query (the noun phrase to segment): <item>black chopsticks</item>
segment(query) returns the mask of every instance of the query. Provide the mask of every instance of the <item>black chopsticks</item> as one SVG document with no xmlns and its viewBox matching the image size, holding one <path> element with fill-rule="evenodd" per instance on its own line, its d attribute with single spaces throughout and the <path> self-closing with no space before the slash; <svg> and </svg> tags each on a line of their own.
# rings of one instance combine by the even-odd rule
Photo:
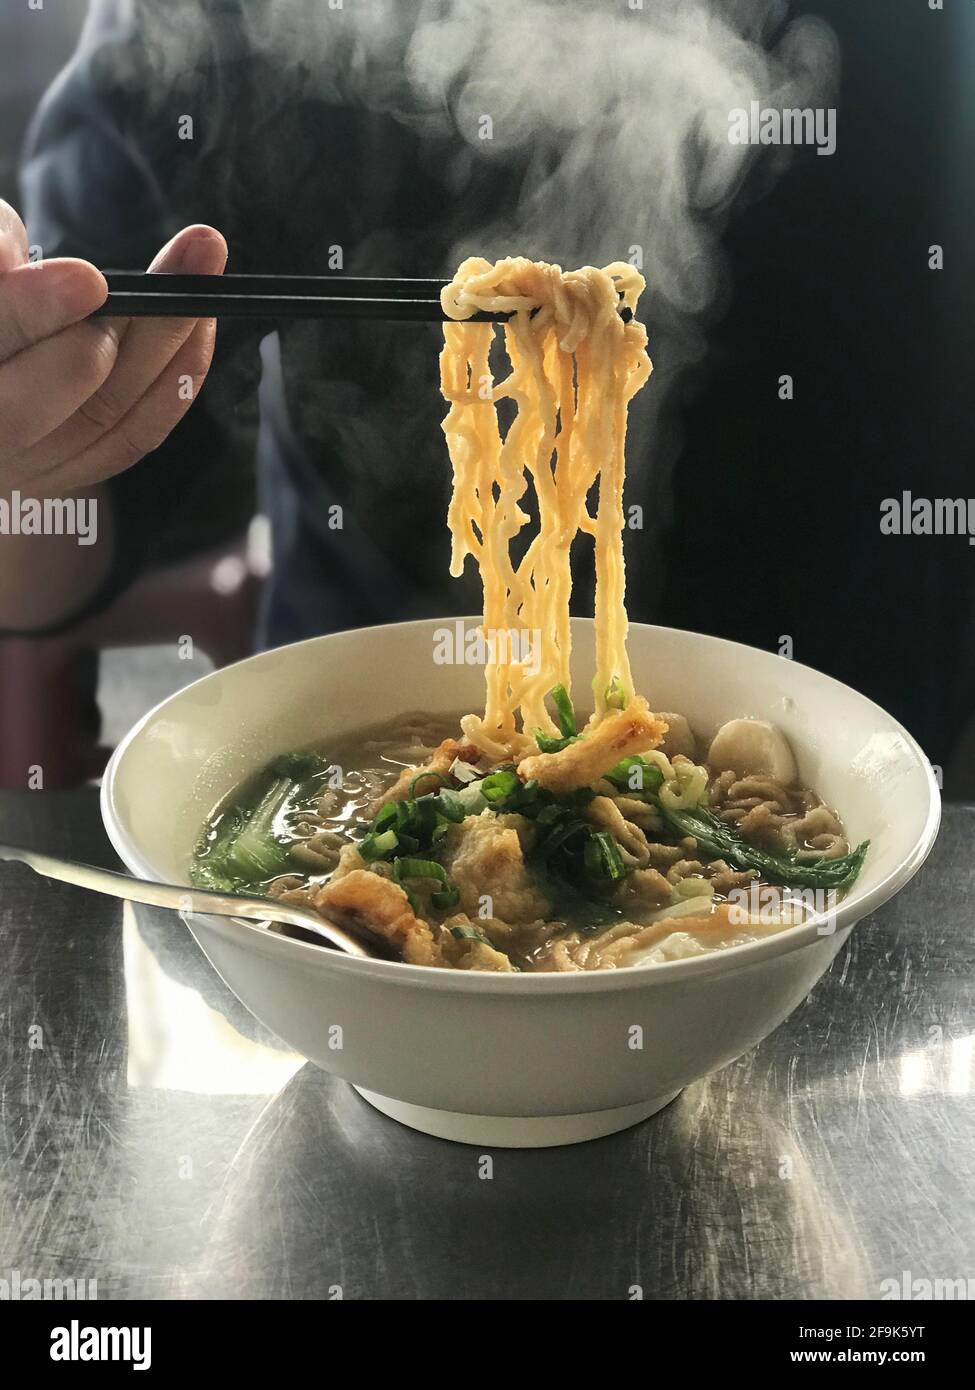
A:
<svg viewBox="0 0 975 1390">
<path fill-rule="evenodd" d="M 446 318 L 440 305 L 440 291 L 448 281 L 433 279 L 405 279 L 344 276 L 318 277 L 251 275 L 218 276 L 108 272 L 109 298 L 96 316 L 225 317 L 359 319 L 442 322 Z M 477 314 L 477 321 L 504 321 L 509 315 Z"/>
<path fill-rule="evenodd" d="M 319 318 L 425 322 L 447 321 L 440 302 L 440 292 L 448 280 L 423 278 L 387 278 L 344 276 L 313 277 L 265 275 L 228 275 L 218 276 L 163 274 L 140 272 L 106 272 L 110 296 L 94 316 L 175 317 Z M 505 322 L 511 314 L 476 313 L 467 322 Z M 620 315 L 627 321 L 631 312 L 625 308 Z"/>
</svg>

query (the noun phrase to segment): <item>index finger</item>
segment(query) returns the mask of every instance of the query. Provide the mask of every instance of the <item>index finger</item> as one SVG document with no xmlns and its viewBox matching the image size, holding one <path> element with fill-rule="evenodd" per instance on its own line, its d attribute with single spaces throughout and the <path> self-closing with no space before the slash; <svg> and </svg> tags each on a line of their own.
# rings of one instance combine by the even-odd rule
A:
<svg viewBox="0 0 975 1390">
<path fill-rule="evenodd" d="M 14 208 L 0 198 L 0 273 L 27 262 L 29 251 L 28 237 L 24 223 Z"/>
</svg>

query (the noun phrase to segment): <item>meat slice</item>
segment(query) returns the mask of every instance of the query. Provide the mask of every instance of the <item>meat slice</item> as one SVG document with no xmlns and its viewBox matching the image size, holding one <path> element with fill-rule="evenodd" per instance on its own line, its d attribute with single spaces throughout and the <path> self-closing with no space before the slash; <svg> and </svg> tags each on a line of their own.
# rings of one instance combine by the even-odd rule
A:
<svg viewBox="0 0 975 1390">
<path fill-rule="evenodd" d="M 525 758 L 518 765 L 519 776 L 526 781 L 532 779 L 555 794 L 562 794 L 583 786 L 590 786 L 624 757 L 652 750 L 659 745 L 667 731 L 667 723 L 651 713 L 645 700 L 635 696 L 625 709 L 607 714 L 577 741 L 554 753 L 542 753 Z"/>
</svg>

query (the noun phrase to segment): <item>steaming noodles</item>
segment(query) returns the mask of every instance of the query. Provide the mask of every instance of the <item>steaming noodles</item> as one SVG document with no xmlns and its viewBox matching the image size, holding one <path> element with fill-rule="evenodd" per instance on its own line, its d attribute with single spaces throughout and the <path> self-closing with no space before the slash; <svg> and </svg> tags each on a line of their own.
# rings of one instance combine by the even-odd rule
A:
<svg viewBox="0 0 975 1390">
<path fill-rule="evenodd" d="M 632 686 L 625 643 L 623 532 L 624 450 L 628 402 L 650 375 L 646 330 L 637 321 L 622 322 L 620 304 L 632 313 L 645 281 L 633 267 L 620 263 L 563 274 L 558 267 L 517 259 L 490 264 L 471 258 L 441 295 L 445 312 L 457 321 L 445 325 L 441 369 L 442 392 L 451 405 L 444 426 L 454 473 L 454 491 L 447 517 L 453 540 L 450 572 L 458 577 L 469 554 L 479 567 L 484 593 L 484 631 L 493 634 L 527 632 L 535 649 L 531 672 L 508 655 L 487 663 L 487 704 L 483 720 L 470 715 L 461 722 L 465 734 L 481 751 L 498 759 L 534 749 L 532 730 L 558 734 L 544 699 L 557 685 L 569 689 L 570 623 L 570 545 L 580 530 L 594 536 L 596 656 L 594 725 L 611 704 L 628 705 Z M 495 325 L 462 321 L 475 311 L 516 312 L 502 330 L 512 371 L 503 383 L 494 387 L 489 361 Z M 520 564 L 512 560 L 511 543 L 531 520 L 521 506 L 530 479 L 538 506 L 536 531 Z M 517 402 L 517 416 L 504 438 L 496 405 L 504 399 Z M 596 516 L 588 511 L 588 496 L 598 486 Z M 631 712 L 649 717 L 644 701 Z M 520 711 L 524 733 L 514 726 Z"/>
<path fill-rule="evenodd" d="M 448 514 L 454 576 L 472 556 L 483 585 L 487 691 L 483 715 L 465 714 L 448 729 L 418 715 L 344 743 L 279 758 L 217 810 L 208 822 L 192 870 L 197 885 L 266 893 L 300 904 L 373 938 L 408 963 L 493 971 L 606 969 L 700 954 L 776 931 L 830 905 L 858 874 L 867 845 L 851 850 L 838 817 L 810 789 L 799 786 L 792 752 L 779 730 L 755 720 L 734 719 L 714 736 L 705 759 L 684 715 L 653 712 L 633 687 L 627 655 L 623 544 L 624 451 L 628 402 L 650 375 L 646 331 L 633 315 L 645 281 L 628 263 L 568 272 L 542 262 L 469 259 L 443 292 L 445 342 L 440 362 L 454 490 Z M 579 727 L 570 693 L 570 549 L 580 531 L 593 537 L 596 578 L 593 714 Z M 496 325 L 466 321 L 478 310 L 513 313 L 501 330 L 511 372 L 498 383 L 490 364 Z"/>
</svg>

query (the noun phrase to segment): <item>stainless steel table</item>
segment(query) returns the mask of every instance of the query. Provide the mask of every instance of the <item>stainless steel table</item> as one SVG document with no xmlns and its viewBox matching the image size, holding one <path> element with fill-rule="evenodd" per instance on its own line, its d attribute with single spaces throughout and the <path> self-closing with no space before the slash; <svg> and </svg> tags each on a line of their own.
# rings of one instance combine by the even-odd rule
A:
<svg viewBox="0 0 975 1390">
<path fill-rule="evenodd" d="M 494 1152 L 491 1177 L 479 1151 L 412 1133 L 375 1112 L 348 1087 L 307 1065 L 252 1021 L 215 976 L 178 918 L 162 912 L 123 913 L 118 904 L 40 880 L 18 865 L 0 865 L 0 1276 L 97 1278 L 98 1297 L 475 1299 L 881 1298 L 888 1280 L 975 1278 L 975 1216 L 971 1194 L 975 1133 L 974 807 L 952 807 L 930 862 L 898 900 L 862 925 L 813 994 L 771 1038 L 731 1067 L 688 1088 L 665 1112 L 625 1134 L 569 1149 Z M 115 862 L 100 827 L 95 792 L 0 794 L 0 837 L 109 865 Z"/>
</svg>

